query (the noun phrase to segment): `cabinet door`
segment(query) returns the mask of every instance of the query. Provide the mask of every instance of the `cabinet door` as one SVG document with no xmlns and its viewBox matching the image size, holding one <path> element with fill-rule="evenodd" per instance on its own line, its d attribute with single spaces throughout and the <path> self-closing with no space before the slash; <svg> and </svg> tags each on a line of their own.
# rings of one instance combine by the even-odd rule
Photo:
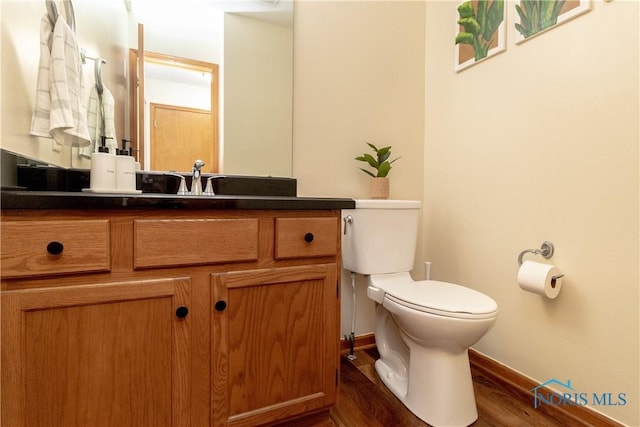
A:
<svg viewBox="0 0 640 427">
<path fill-rule="evenodd" d="M 335 401 L 337 392 L 339 352 L 337 269 L 336 264 L 328 264 L 230 273 L 213 275 L 212 358 L 212 417 L 215 426 L 254 426 L 279 420 L 331 406 Z"/>
<path fill-rule="evenodd" d="M 188 279 L 163 279 L 122 283 L 70 286 L 42 289 L 11 291 L 2 294 L 2 426 L 172 426 L 189 425 L 189 317 L 181 307 L 188 307 Z"/>
</svg>

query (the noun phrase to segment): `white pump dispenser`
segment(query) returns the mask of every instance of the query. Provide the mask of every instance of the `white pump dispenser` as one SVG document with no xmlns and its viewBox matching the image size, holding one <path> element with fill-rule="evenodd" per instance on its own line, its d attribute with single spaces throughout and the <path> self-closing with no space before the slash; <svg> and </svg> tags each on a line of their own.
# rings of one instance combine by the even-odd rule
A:
<svg viewBox="0 0 640 427">
<path fill-rule="evenodd" d="M 98 152 L 92 153 L 91 158 L 90 183 L 91 190 L 98 191 L 114 191 L 116 188 L 116 155 L 109 153 L 108 147 L 106 147 L 106 137 L 101 137 L 101 144 L 98 148 Z"/>
<path fill-rule="evenodd" d="M 134 159 L 130 154 L 126 147 L 127 140 L 123 140 L 123 150 L 117 150 L 116 161 L 116 189 L 119 191 L 131 192 L 136 190 L 136 167 Z"/>
</svg>

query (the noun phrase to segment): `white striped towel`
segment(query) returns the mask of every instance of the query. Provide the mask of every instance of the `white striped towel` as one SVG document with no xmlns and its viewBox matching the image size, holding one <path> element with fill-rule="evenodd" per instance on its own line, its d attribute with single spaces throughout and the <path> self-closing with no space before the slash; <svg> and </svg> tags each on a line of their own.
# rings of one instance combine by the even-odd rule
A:
<svg viewBox="0 0 640 427">
<path fill-rule="evenodd" d="M 85 157 L 89 157 L 93 152 L 97 152 L 100 142 L 100 138 L 103 133 L 102 127 L 104 124 L 104 134 L 107 138 L 106 145 L 109 149 L 109 153 L 114 154 L 117 147 L 117 140 L 115 128 L 115 101 L 110 91 L 103 85 L 103 91 L 102 95 L 99 94 L 95 85 L 91 89 L 87 107 L 87 121 L 88 129 L 91 140 L 91 145 L 81 149 L 80 154 Z"/>
<path fill-rule="evenodd" d="M 50 60 L 47 64 L 43 64 L 41 58 L 39 74 L 48 74 L 48 87 L 40 86 L 43 82 L 39 77 L 36 100 L 36 109 L 32 123 L 31 135 L 43 136 L 43 125 L 46 120 L 47 106 L 45 101 L 41 107 L 37 103 L 44 98 L 47 90 L 49 94 L 48 117 L 49 125 L 48 130 L 50 135 L 60 144 L 82 147 L 88 146 L 91 142 L 86 121 L 86 113 L 82 100 L 84 90 L 82 76 L 82 65 L 77 41 L 74 33 L 60 14 L 53 30 L 51 45 Z M 41 25 L 41 55 L 43 50 L 42 40 L 48 40 L 44 23 Z"/>
<path fill-rule="evenodd" d="M 51 136 L 49 129 L 50 94 L 49 87 L 49 73 L 51 50 L 51 45 L 53 34 L 51 25 L 47 13 L 42 18 L 40 30 L 40 56 L 37 81 L 35 107 L 32 117 L 30 134 L 34 136 L 46 137 L 50 138 Z"/>
</svg>

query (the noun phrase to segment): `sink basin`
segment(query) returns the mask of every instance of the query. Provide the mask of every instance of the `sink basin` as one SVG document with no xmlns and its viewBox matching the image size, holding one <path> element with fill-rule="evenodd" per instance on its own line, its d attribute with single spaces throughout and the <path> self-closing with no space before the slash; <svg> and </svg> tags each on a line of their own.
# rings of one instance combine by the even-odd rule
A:
<svg viewBox="0 0 640 427">
<path fill-rule="evenodd" d="M 214 176 L 212 183 L 215 195 L 258 196 L 274 196 L 297 197 L 297 182 L 295 178 L 281 177 L 233 175 L 220 175 L 202 174 L 202 187 L 204 188 L 209 177 Z M 32 191 L 59 191 L 80 192 L 84 188 L 90 188 L 90 169 L 83 169 L 31 166 L 18 165 L 18 185 Z M 137 171 L 136 187 L 144 193 L 176 194 L 180 184 L 180 178 L 163 172 Z M 185 176 L 188 188 L 191 188 L 191 174 L 181 174 Z"/>
</svg>

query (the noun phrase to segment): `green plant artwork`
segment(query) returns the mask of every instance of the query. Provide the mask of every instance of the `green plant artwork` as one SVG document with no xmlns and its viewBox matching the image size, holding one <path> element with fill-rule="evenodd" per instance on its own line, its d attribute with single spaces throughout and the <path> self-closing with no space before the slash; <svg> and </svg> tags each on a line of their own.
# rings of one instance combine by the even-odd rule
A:
<svg viewBox="0 0 640 427">
<path fill-rule="evenodd" d="M 516 4 L 515 8 L 520 18 L 520 23 L 516 23 L 515 27 L 522 36 L 526 38 L 557 24 L 561 12 L 566 0 L 522 0 L 520 4 Z"/>
<path fill-rule="evenodd" d="M 361 161 L 366 163 L 375 170 L 375 172 L 362 168 L 358 168 L 372 177 L 386 177 L 389 173 L 391 169 L 391 164 L 399 159 L 397 158 L 393 160 L 388 160 L 391 154 L 391 146 L 379 148 L 372 144 L 367 142 L 366 144 L 372 149 L 375 154 L 375 157 L 370 154 L 365 153 L 361 156 L 356 157 L 355 160 Z"/>
<path fill-rule="evenodd" d="M 466 44 L 472 46 L 475 62 L 486 58 L 497 36 L 498 29 L 504 20 L 504 0 L 477 0 L 477 9 L 474 9 L 473 1 L 467 1 L 459 5 L 457 9 L 460 18 L 457 22 L 462 28 L 455 38 L 455 44 Z"/>
<path fill-rule="evenodd" d="M 591 0 L 520 0 L 515 4 L 515 9 L 519 17 L 520 22 L 514 24 L 515 31 L 516 43 L 529 39 L 533 36 L 563 23 L 580 15 L 589 11 Z"/>
</svg>

